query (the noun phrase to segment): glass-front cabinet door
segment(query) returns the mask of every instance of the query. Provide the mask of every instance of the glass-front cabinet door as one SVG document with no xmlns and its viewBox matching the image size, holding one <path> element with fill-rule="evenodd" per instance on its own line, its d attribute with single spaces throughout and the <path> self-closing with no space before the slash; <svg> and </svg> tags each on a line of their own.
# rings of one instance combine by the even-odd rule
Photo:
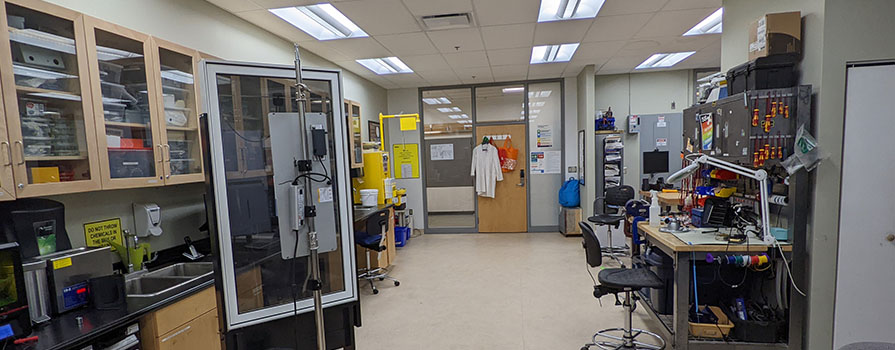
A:
<svg viewBox="0 0 895 350">
<path fill-rule="evenodd" d="M 6 115 L 4 107 L 0 102 L 0 201 L 6 201 L 15 199 L 15 193 L 13 177 L 13 165 L 11 144 L 9 142 L 6 126 Z M 0 87 L 0 96 L 2 96 L 2 87 Z"/>
<path fill-rule="evenodd" d="M 5 28 L 0 34 L 0 65 L 8 137 L 7 144 L 0 140 L 0 152 L 8 152 L 2 157 L 6 169 L 11 159 L 14 176 L 13 181 L 17 197 L 26 197 L 97 190 L 101 187 L 98 156 L 94 122 L 94 107 L 90 102 L 90 81 L 88 70 L 87 48 L 83 15 L 67 9 L 39 1 L 10 0 L 2 3 L 0 26 Z M 4 182 L 3 189 L 9 188 Z"/>
<path fill-rule="evenodd" d="M 103 188 L 123 188 L 164 185 L 162 173 L 165 154 L 156 123 L 159 113 L 156 102 L 156 83 L 151 72 L 147 67 L 152 67 L 151 46 L 148 36 L 110 23 L 86 17 L 87 29 L 88 55 L 91 73 L 96 126 L 103 178 Z"/>
<path fill-rule="evenodd" d="M 153 52 L 156 55 L 153 60 L 156 84 L 161 89 L 156 91 L 156 107 L 161 117 L 157 120 L 162 139 L 163 157 L 163 170 L 166 184 L 172 184 L 204 181 L 202 155 L 200 140 L 199 115 L 201 111 L 199 104 L 199 85 L 194 76 L 198 68 L 199 53 L 191 49 L 156 38 L 152 38 Z"/>
<path fill-rule="evenodd" d="M 309 269 L 307 225 L 294 232 L 290 223 L 297 212 L 289 200 L 291 184 L 303 187 L 307 180 L 312 189 L 307 195 L 316 206 L 315 226 L 320 240 L 320 264 L 324 307 L 357 300 L 352 230 L 347 135 L 348 126 L 343 114 L 339 72 L 330 70 L 303 70 L 303 82 L 311 89 L 304 127 L 291 99 L 295 70 L 286 67 L 236 63 L 215 63 L 203 63 L 203 88 L 208 121 L 210 168 L 205 170 L 210 179 L 213 202 L 208 204 L 213 237 L 218 253 L 214 254 L 221 277 L 218 282 L 224 304 L 220 309 L 228 331 L 313 310 L 312 292 L 308 287 Z M 324 137 L 323 148 L 315 148 L 309 157 L 312 175 L 302 176 L 295 164 L 303 158 L 304 140 L 313 134 Z"/>
</svg>

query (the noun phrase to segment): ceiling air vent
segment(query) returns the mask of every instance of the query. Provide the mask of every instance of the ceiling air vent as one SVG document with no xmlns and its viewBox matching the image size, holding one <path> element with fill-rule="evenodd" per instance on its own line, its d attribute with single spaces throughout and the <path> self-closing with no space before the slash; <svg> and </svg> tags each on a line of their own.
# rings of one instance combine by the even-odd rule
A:
<svg viewBox="0 0 895 350">
<path fill-rule="evenodd" d="M 455 13 L 453 14 L 446 14 L 426 16 L 422 16 L 422 21 L 428 30 L 450 29 L 471 27 L 471 17 L 470 13 Z"/>
</svg>

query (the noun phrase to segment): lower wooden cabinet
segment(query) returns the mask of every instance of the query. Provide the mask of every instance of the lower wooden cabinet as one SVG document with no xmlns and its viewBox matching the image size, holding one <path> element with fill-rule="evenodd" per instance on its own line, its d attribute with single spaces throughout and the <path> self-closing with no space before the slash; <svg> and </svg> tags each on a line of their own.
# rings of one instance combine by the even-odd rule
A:
<svg viewBox="0 0 895 350">
<path fill-rule="evenodd" d="M 144 350 L 192 350 L 201 349 L 218 350 L 222 349 L 215 295 L 213 286 L 159 310 L 153 312 L 143 317 L 140 322 L 141 334 L 141 343 Z"/>
</svg>

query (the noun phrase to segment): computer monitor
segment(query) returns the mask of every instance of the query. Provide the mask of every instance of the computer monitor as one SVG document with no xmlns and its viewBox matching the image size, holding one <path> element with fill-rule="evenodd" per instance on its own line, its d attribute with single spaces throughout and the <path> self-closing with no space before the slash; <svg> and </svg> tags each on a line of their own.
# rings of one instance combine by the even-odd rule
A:
<svg viewBox="0 0 895 350">
<path fill-rule="evenodd" d="M 642 168 L 644 174 L 650 174 L 665 173 L 669 172 L 669 151 L 653 151 L 651 152 L 643 152 L 643 163 Z"/>
</svg>

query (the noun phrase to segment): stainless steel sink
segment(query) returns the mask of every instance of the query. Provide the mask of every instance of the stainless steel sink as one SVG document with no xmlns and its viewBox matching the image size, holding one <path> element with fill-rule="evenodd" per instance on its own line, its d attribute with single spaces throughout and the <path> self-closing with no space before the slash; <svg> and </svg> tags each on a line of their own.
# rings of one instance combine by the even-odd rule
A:
<svg viewBox="0 0 895 350">
<path fill-rule="evenodd" d="M 143 276 L 152 277 L 194 277 L 203 276 L 207 274 L 211 274 L 213 271 L 213 264 L 209 262 L 207 263 L 179 263 L 168 267 L 147 273 Z"/>
<path fill-rule="evenodd" d="M 173 294 L 200 284 L 213 274 L 213 267 L 212 263 L 180 263 L 165 268 L 150 272 L 142 271 L 131 274 L 126 278 L 126 293 L 128 298 L 143 298 L 156 297 L 165 294 Z"/>
</svg>

